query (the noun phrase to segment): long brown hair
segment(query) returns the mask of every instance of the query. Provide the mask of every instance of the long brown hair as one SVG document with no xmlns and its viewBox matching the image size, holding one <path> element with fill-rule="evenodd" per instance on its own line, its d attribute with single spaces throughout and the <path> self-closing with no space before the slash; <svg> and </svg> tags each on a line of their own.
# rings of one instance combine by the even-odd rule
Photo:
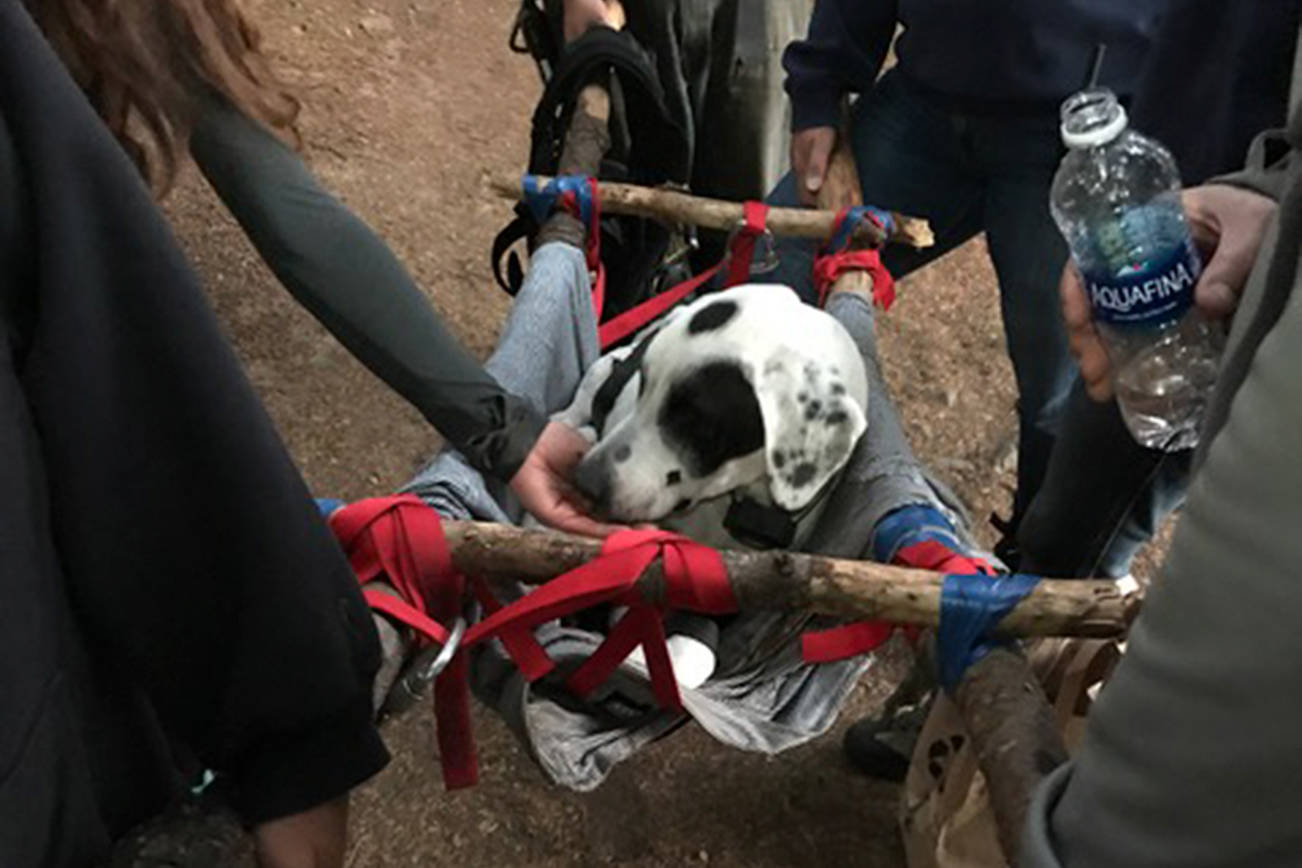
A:
<svg viewBox="0 0 1302 868">
<path fill-rule="evenodd" d="M 260 36 L 234 0 L 26 0 L 41 28 L 101 116 L 157 192 L 163 195 L 174 179 L 180 155 L 187 146 L 194 108 L 203 89 L 211 89 L 249 116 L 297 142 L 295 126 L 300 104 L 276 78 L 260 48 Z"/>
</svg>

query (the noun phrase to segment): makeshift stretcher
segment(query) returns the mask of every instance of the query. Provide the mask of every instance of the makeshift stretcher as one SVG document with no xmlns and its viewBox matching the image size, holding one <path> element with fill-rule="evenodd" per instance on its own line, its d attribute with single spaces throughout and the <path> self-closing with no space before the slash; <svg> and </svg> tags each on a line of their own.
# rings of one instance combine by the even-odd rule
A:
<svg viewBox="0 0 1302 868">
<path fill-rule="evenodd" d="M 469 713 L 471 655 L 492 650 L 527 685 L 552 683 L 548 713 L 568 713 L 567 701 L 590 712 L 602 689 L 619 678 L 631 651 L 642 648 L 653 714 L 631 749 L 681 724 L 684 709 L 709 728 L 711 695 L 678 689 L 666 649 L 664 618 L 671 609 L 712 615 L 821 612 L 851 623 L 796 636 L 797 660 L 772 654 L 748 675 L 771 680 L 767 721 L 782 724 L 777 709 L 822 667 L 834 676 L 801 697 L 831 697 L 812 722 L 780 748 L 826 729 L 847 692 L 863 671 L 862 655 L 883 643 L 900 623 L 935 626 L 942 683 L 959 707 L 988 783 L 1005 850 L 1016 840 L 1033 784 L 1066 755 L 1042 690 L 1019 656 L 993 640 L 996 633 L 1109 636 L 1123 634 L 1135 604 L 1113 582 L 1044 582 L 1028 576 L 894 572 L 865 580 L 869 572 L 890 567 L 789 553 L 722 553 L 666 532 L 632 531 L 615 535 L 603 544 L 502 525 L 444 524 L 425 498 L 405 496 L 360 502 L 335 513 L 330 520 L 364 584 L 383 578 L 399 595 L 367 589 L 371 605 L 415 629 L 426 646 L 404 691 L 415 698 L 422 680 L 431 680 L 443 771 L 449 788 L 471 785 L 478 779 Z M 815 267 L 822 293 L 854 283 L 867 291 L 884 308 L 894 295 L 876 248 L 892 237 L 928 244 L 925 224 L 859 204 L 852 163 L 841 153 L 825 192 L 826 212 L 776 213 L 758 202 L 739 205 L 699 200 L 671 190 L 616 186 L 579 176 L 494 181 L 495 190 L 521 198 L 538 219 L 554 208 L 567 210 L 590 228 L 584 262 L 594 277 L 592 304 L 599 322 L 605 307 L 600 224 L 602 210 L 735 228 L 725 262 L 600 322 L 602 347 L 622 341 L 713 280 L 729 286 L 747 279 L 757 246 L 768 233 L 785 230 L 829 239 Z M 614 604 L 627 609 L 606 634 L 581 644 L 560 663 L 552 650 L 571 637 L 554 633 L 560 621 L 597 604 Z M 571 780 L 594 786 L 625 749 L 599 754 L 590 775 Z M 466 625 L 464 603 L 476 600 L 483 617 Z M 552 759 L 534 743 L 535 757 L 547 768 Z M 710 730 L 724 741 L 738 733 Z M 619 716 L 608 703 L 600 714 Z M 516 590 L 503 600 L 504 584 Z M 531 580 L 550 580 L 530 590 Z"/>
</svg>

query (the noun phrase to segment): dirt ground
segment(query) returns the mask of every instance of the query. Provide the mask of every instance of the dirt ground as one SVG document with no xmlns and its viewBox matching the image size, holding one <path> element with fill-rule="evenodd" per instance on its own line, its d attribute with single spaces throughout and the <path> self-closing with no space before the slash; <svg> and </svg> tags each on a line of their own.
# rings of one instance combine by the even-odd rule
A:
<svg viewBox="0 0 1302 868">
<path fill-rule="evenodd" d="M 656 865 L 698 863 L 758 866 L 847 864 L 880 868 L 903 865 L 894 829 L 897 789 L 853 775 L 840 756 L 838 732 L 773 760 L 725 750 L 692 728 L 679 732 L 618 769 L 598 792 L 582 796 L 550 788 L 499 721 L 482 711 L 476 720 L 483 783 L 474 790 L 446 795 L 438 775 L 431 715 L 424 709 L 388 726 L 385 734 L 395 756 L 391 767 L 356 796 L 350 866 Z M 253 0 L 251 5 L 280 69 L 305 98 L 303 125 L 309 159 L 322 180 L 387 239 L 441 312 L 476 351 L 487 354 L 508 304 L 488 271 L 488 246 L 510 208 L 481 194 L 480 177 L 487 170 L 520 170 L 526 152 L 528 117 L 540 87 L 530 61 L 510 53 L 505 43 L 516 4 L 510 0 L 275 0 Z M 168 203 L 181 238 L 210 290 L 213 304 L 314 492 L 348 498 L 388 492 L 402 482 L 439 441 L 422 419 L 356 363 L 276 283 L 210 191 L 191 171 Z M 978 241 L 903 283 L 898 304 L 881 322 L 881 344 L 889 379 L 917 449 L 966 500 L 989 542 L 984 516 L 1006 508 L 1011 483 L 1014 390 L 1003 346 L 993 274 Z M 898 674 L 889 666 L 860 689 L 845 721 L 873 709 Z"/>
</svg>

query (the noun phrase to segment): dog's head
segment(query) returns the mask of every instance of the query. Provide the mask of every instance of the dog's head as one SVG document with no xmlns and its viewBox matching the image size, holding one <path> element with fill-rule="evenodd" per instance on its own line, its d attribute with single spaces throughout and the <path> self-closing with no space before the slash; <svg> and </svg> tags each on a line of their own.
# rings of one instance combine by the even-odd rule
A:
<svg viewBox="0 0 1302 868">
<path fill-rule="evenodd" d="M 850 335 L 830 315 L 801 303 L 789 288 L 772 285 L 749 285 L 710 295 L 677 311 L 631 349 L 595 365 L 567 418 L 572 424 L 592 426 L 598 441 L 577 469 L 576 483 L 603 516 L 622 522 L 654 522 L 691 509 L 696 504 L 766 480 L 770 499 L 784 510 L 797 511 L 808 505 L 844 466 L 866 426 L 867 383 L 862 360 Z M 619 368 L 634 368 L 625 381 L 618 377 Z"/>
</svg>

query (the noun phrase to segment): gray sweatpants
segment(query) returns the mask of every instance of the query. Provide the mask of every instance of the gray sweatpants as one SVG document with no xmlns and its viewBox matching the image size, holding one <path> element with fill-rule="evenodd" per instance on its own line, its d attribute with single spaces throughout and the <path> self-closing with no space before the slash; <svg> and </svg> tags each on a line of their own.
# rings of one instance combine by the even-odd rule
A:
<svg viewBox="0 0 1302 868">
<path fill-rule="evenodd" d="M 699 689 L 681 691 L 687 713 L 718 739 L 739 748 L 773 753 L 802 743 L 827 731 L 857 680 L 870 667 L 871 657 L 814 666 L 800 660 L 801 632 L 832 624 L 799 612 L 753 612 L 733 618 L 722 631 L 717 675 Z M 497 642 L 482 647 L 475 657 L 474 679 L 477 695 L 498 710 L 530 748 L 546 773 L 556 782 L 582 791 L 597 786 L 615 763 L 682 723 L 683 717 L 656 708 L 642 679 L 621 672 L 586 708 L 548 680 L 532 685 L 525 682 Z M 535 403 L 539 410 L 550 415 L 567 407 L 585 371 L 599 356 L 600 350 L 583 253 L 570 245 L 551 243 L 536 250 L 498 346 L 486 366 L 505 388 Z M 871 551 L 871 531 L 879 518 L 900 506 L 918 503 L 939 505 L 905 439 L 876 365 L 871 304 L 856 296 L 834 296 L 828 309 L 851 333 L 868 363 L 870 387 L 869 426 L 811 538 L 810 551 L 855 558 Z M 524 514 L 507 489 L 475 472 L 455 451 L 443 451 L 403 489 L 421 497 L 445 517 L 518 523 Z M 603 636 L 552 622 L 537 629 L 536 636 L 564 672 L 592 654 Z M 501 598 L 514 600 L 528 589 L 518 586 L 494 588 Z"/>
</svg>

